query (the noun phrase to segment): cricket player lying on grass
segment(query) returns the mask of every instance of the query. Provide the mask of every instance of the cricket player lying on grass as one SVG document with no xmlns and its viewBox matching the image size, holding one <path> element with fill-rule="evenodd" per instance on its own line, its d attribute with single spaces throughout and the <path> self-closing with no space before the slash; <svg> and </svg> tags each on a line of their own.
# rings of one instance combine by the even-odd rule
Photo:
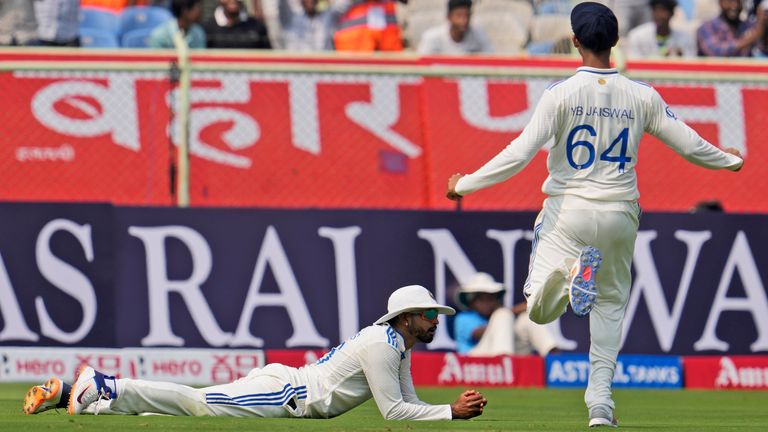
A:
<svg viewBox="0 0 768 432">
<path fill-rule="evenodd" d="M 23 409 L 26 414 L 35 414 L 53 408 L 67 408 L 69 415 L 85 413 L 133 414 L 152 413 L 182 416 L 236 416 L 330 418 L 343 414 L 373 397 L 383 417 L 394 420 L 435 420 L 468 419 L 482 414 L 487 401 L 481 394 L 472 390 L 465 391 L 450 405 L 431 405 L 419 400 L 415 392 L 411 375 L 411 348 L 418 342 L 431 343 L 439 323 L 438 314 L 455 314 L 454 308 L 438 304 L 427 289 L 417 284 L 398 289 L 389 296 L 388 313 L 350 339 L 340 344 L 315 363 L 298 369 L 275 363 L 252 371 L 245 377 L 231 383 L 198 389 L 174 383 L 118 378 L 105 375 L 86 365 L 81 367 L 71 387 L 54 377 L 42 386 L 34 386 L 25 396 Z"/>
</svg>

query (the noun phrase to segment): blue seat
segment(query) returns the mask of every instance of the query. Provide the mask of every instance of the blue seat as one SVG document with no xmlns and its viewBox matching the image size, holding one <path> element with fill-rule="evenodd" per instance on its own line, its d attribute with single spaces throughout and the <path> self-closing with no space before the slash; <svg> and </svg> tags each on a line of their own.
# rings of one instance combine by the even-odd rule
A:
<svg viewBox="0 0 768 432">
<path fill-rule="evenodd" d="M 119 30 L 117 34 L 121 36 L 133 31 L 143 29 L 152 29 L 174 18 L 169 10 L 161 7 L 145 6 L 126 7 L 120 15 Z"/>
<path fill-rule="evenodd" d="M 678 5 L 683 11 L 688 21 L 689 20 L 693 20 L 695 13 L 695 0 L 678 0 Z"/>
<path fill-rule="evenodd" d="M 125 48 L 148 48 L 149 44 L 150 36 L 153 30 L 152 28 L 141 28 L 139 29 L 131 30 L 122 35 L 121 40 L 121 46 Z"/>
<path fill-rule="evenodd" d="M 118 48 L 119 44 L 116 35 L 110 32 L 91 28 L 80 28 L 80 38 L 81 46 L 85 48 Z"/>
<path fill-rule="evenodd" d="M 543 0 L 537 4 L 535 8 L 536 10 L 536 14 L 543 15 L 551 14 L 560 15 L 562 14 L 569 15 L 573 6 L 572 2 L 569 0 Z"/>
<path fill-rule="evenodd" d="M 81 9 L 79 25 L 80 29 L 95 29 L 114 34 L 117 34 L 119 27 L 119 16 L 116 14 L 111 12 L 96 8 L 82 7 Z"/>
<path fill-rule="evenodd" d="M 526 48 L 528 54 L 532 56 L 545 55 L 551 54 L 555 44 L 554 42 L 546 41 L 530 42 Z"/>
</svg>

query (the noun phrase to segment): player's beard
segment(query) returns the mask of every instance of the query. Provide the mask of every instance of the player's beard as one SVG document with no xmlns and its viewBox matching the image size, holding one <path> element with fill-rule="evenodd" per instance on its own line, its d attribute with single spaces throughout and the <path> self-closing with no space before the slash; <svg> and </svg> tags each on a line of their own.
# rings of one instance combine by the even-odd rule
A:
<svg viewBox="0 0 768 432">
<path fill-rule="evenodd" d="M 418 327 L 412 320 L 410 327 L 409 325 L 411 335 L 418 339 L 421 343 L 430 343 L 434 338 L 436 331 L 437 327 L 438 326 L 434 325 L 426 329 Z M 422 318 L 415 317 L 418 320 Z"/>
<path fill-rule="evenodd" d="M 431 343 L 434 338 L 434 332 L 423 331 L 421 334 L 417 335 L 417 337 L 421 342 L 426 343 Z"/>
</svg>

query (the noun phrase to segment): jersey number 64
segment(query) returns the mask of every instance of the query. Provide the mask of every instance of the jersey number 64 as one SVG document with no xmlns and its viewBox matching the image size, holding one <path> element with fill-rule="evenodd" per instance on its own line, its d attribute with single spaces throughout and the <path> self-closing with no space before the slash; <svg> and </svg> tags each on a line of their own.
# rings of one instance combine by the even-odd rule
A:
<svg viewBox="0 0 768 432">
<path fill-rule="evenodd" d="M 566 144 L 566 153 L 567 159 L 571 167 L 578 170 L 590 167 L 595 162 L 595 147 L 591 142 L 584 140 L 574 141 L 575 136 L 578 132 L 583 130 L 589 133 L 590 137 L 596 137 L 597 133 L 593 127 L 586 124 L 574 127 L 569 133 Z M 626 155 L 629 132 L 628 128 L 624 128 L 605 151 L 601 154 L 599 160 L 619 164 L 618 169 L 620 173 L 624 172 L 626 163 L 631 161 L 632 159 Z M 586 147 L 589 157 L 585 162 L 580 164 L 575 161 L 573 151 L 578 147 Z M 618 156 L 611 155 L 616 144 L 620 144 Z"/>
</svg>

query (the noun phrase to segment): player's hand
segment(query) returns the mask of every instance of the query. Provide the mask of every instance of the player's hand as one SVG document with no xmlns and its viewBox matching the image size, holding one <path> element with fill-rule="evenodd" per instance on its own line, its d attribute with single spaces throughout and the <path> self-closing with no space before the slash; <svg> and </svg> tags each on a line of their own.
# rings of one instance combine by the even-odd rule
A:
<svg viewBox="0 0 768 432">
<path fill-rule="evenodd" d="M 473 390 L 467 390 L 461 394 L 457 400 L 451 405 L 452 415 L 452 419 L 467 419 L 478 416 L 482 414 L 485 406 L 487 405 L 487 401 L 482 394 Z"/>
<path fill-rule="evenodd" d="M 458 173 L 453 175 L 449 178 L 447 190 L 446 197 L 451 200 L 458 201 L 463 197 L 455 191 L 456 185 L 460 178 L 464 176 Z"/>
<path fill-rule="evenodd" d="M 739 165 L 738 168 L 732 170 L 735 171 L 740 171 L 742 168 L 744 164 L 744 159 L 739 150 L 735 148 L 730 147 L 722 149 L 725 152 L 734 155 L 742 159 L 742 164 Z"/>
</svg>

